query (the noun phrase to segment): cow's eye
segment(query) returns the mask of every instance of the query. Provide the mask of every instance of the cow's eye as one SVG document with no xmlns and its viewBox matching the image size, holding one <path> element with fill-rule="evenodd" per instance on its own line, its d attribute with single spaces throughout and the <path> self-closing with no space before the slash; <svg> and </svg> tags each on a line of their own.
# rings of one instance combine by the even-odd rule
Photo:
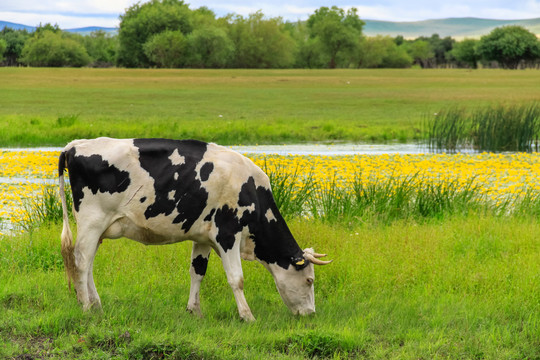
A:
<svg viewBox="0 0 540 360">
<path fill-rule="evenodd" d="M 313 284 L 314 280 L 311 278 L 307 278 L 306 281 L 309 286 L 311 286 Z"/>
</svg>

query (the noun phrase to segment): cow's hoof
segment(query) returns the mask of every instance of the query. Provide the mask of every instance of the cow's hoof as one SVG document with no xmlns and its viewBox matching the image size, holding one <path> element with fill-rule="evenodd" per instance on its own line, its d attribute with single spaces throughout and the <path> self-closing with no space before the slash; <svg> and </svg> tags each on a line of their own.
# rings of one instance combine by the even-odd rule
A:
<svg viewBox="0 0 540 360">
<path fill-rule="evenodd" d="M 200 318 L 203 318 L 203 315 L 200 309 L 201 308 L 194 308 L 196 307 L 190 308 L 192 307 L 188 307 L 187 306 L 186 311 Z"/>
<path fill-rule="evenodd" d="M 256 320 L 252 314 L 250 312 L 249 314 L 241 315 L 241 319 L 246 322 L 252 322 L 256 321 Z"/>
</svg>

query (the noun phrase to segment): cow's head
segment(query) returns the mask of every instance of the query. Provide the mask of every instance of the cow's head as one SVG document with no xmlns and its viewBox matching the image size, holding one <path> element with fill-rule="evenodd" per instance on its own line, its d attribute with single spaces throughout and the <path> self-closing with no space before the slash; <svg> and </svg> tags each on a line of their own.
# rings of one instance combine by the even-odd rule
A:
<svg viewBox="0 0 540 360">
<path fill-rule="evenodd" d="M 272 266 L 270 270 L 273 276 L 279 292 L 284 302 L 293 314 L 307 315 L 315 312 L 314 285 L 315 276 L 314 269 L 314 265 L 326 265 L 332 261 L 325 261 L 318 259 L 327 255 L 315 253 L 313 249 L 309 248 L 304 250 L 303 257 L 296 258 L 292 258 L 290 266 L 285 269 L 279 266 Z"/>
</svg>

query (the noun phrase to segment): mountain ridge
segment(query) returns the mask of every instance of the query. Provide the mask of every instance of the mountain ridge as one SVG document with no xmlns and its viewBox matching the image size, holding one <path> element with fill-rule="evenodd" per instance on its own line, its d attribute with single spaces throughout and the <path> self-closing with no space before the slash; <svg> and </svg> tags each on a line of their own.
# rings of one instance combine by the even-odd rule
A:
<svg viewBox="0 0 540 360">
<path fill-rule="evenodd" d="M 366 24 L 363 29 L 363 33 L 368 36 L 383 35 L 394 36 L 401 35 L 407 38 L 414 38 L 422 36 L 430 36 L 437 33 L 440 37 L 466 38 L 464 37 L 477 38 L 490 33 L 494 29 L 498 27 L 514 25 L 521 26 L 535 34 L 540 35 L 540 18 L 509 20 L 503 20 L 468 17 L 462 17 L 458 18 L 453 18 L 435 19 L 407 22 L 397 22 L 373 20 L 364 20 Z"/>
<path fill-rule="evenodd" d="M 516 25 L 523 27 L 535 34 L 540 35 L 540 18 L 509 20 L 502 20 L 468 17 L 462 17 L 458 18 L 453 18 L 431 19 L 419 21 L 402 22 L 362 19 L 365 23 L 363 30 L 364 35 L 369 36 L 381 35 L 394 37 L 400 35 L 406 38 L 416 38 L 422 36 L 430 36 L 437 33 L 440 37 L 445 37 L 449 36 L 457 39 L 469 37 L 470 38 L 478 38 L 489 33 L 495 28 L 503 26 Z M 99 30 L 114 34 L 118 32 L 118 28 L 110 27 L 89 26 L 62 30 L 82 34 L 86 35 Z M 0 28 L 9 27 L 18 30 L 34 31 L 36 27 L 4 21 L 0 21 Z"/>
</svg>

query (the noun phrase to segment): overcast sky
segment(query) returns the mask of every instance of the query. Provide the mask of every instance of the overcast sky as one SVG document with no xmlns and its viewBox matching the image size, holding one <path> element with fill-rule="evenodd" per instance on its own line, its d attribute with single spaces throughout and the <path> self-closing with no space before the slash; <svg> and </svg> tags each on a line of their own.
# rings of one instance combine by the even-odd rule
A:
<svg viewBox="0 0 540 360">
<path fill-rule="evenodd" d="M 493 19 L 524 19 L 540 17 L 540 0 L 447 0 L 443 1 L 433 0 L 383 0 L 345 1 L 337 0 L 333 2 L 293 0 L 254 1 L 236 0 L 193 0 L 185 2 L 193 9 L 203 6 L 210 7 L 219 17 L 230 13 L 246 16 L 258 10 L 262 10 L 263 14 L 269 17 L 281 17 L 287 21 L 306 20 L 318 7 L 336 5 L 342 8 L 356 7 L 361 19 L 396 21 L 412 21 L 453 17 L 475 17 Z M 48 23 L 57 24 L 64 29 L 89 26 L 117 27 L 119 23 L 119 15 L 125 12 L 125 9 L 140 1 L 136 0 L 0 0 L 0 20 L 33 26 Z"/>
</svg>

